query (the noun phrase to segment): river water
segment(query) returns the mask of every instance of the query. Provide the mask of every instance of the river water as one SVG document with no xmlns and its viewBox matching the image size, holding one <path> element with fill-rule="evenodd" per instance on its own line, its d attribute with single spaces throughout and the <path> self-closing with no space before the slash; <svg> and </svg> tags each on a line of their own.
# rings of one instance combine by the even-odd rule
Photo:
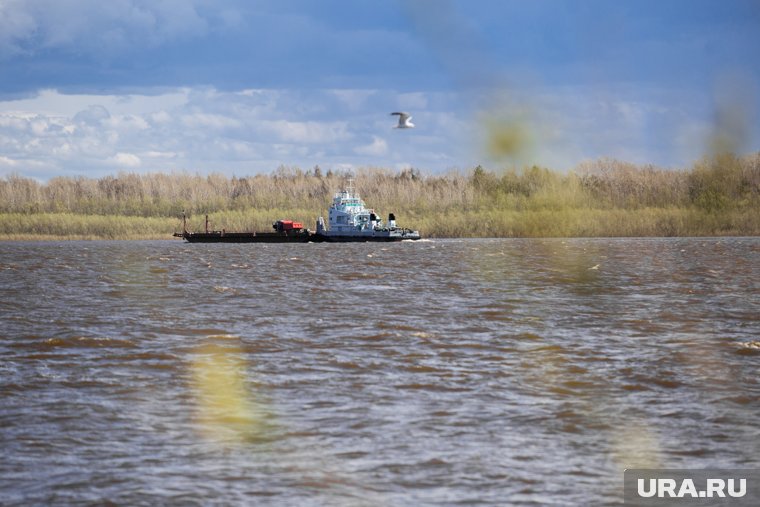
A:
<svg viewBox="0 0 760 507">
<path fill-rule="evenodd" d="M 760 468 L 760 238 L 693 239 L 441 240 L 379 244 L 202 245 L 179 242 L 0 242 L 0 505 L 98 504 L 141 505 L 613 505 L 621 503 L 624 468 Z"/>
</svg>

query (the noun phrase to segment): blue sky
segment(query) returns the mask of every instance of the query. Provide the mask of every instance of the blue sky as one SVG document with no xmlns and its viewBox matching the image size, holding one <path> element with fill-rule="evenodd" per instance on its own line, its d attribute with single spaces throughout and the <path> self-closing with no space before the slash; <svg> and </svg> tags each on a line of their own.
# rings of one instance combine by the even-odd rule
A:
<svg viewBox="0 0 760 507">
<path fill-rule="evenodd" d="M 482 165 L 492 169 L 537 164 L 569 171 L 585 161 L 605 157 L 672 168 L 687 167 L 708 152 L 715 137 L 727 139 L 731 148 L 743 153 L 760 150 L 760 1 L 508 1 L 377 1 L 99 0 L 0 0 L 0 176 L 14 173 L 44 179 L 59 175 L 101 176 L 122 171 L 148 172 L 181 170 L 242 175 L 272 171 L 280 165 L 308 168 L 415 167 L 432 174 Z M 414 115 L 415 130 L 394 130 L 391 111 L 406 110 Z M 520 142 L 501 149 L 488 149 L 490 138 L 516 134 Z"/>
</svg>

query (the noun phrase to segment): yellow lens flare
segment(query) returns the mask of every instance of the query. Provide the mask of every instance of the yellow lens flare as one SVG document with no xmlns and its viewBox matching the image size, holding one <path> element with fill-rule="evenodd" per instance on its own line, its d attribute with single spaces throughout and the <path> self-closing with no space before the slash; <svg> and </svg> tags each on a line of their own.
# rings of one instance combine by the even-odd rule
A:
<svg viewBox="0 0 760 507">
<path fill-rule="evenodd" d="M 478 127 L 475 131 L 486 161 L 495 164 L 497 174 L 503 175 L 510 170 L 523 170 L 536 165 L 537 160 L 541 158 L 540 154 L 544 150 L 547 139 L 555 137 L 557 126 L 547 125 L 545 115 L 540 108 L 533 104 L 529 97 L 518 103 L 516 98 L 506 96 L 508 92 L 504 91 L 485 98 L 475 116 Z"/>
<path fill-rule="evenodd" d="M 246 380 L 246 363 L 244 359 L 244 353 L 239 346 L 227 344 L 221 345 L 211 342 L 202 345 L 194 351 L 191 363 L 192 381 L 192 388 L 196 403 L 196 420 L 199 424 L 204 437 L 211 441 L 231 443 L 239 443 L 265 439 L 267 434 L 272 428 L 271 416 L 262 404 L 257 401 Z"/>
<path fill-rule="evenodd" d="M 532 135 L 529 128 L 526 123 L 514 118 L 499 118 L 491 117 L 486 123 L 486 141 L 488 154 L 495 159 L 499 160 L 506 159 L 516 161 L 520 161 L 526 156 L 533 144 Z"/>
</svg>

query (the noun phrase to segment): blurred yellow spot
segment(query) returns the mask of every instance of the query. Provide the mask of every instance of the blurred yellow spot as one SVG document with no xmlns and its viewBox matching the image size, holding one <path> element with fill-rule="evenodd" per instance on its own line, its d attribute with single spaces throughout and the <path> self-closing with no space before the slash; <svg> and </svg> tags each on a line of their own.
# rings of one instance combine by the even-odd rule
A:
<svg viewBox="0 0 760 507">
<path fill-rule="evenodd" d="M 621 470 L 635 468 L 663 468 L 659 440 L 654 430 L 650 426 L 638 424 L 624 427 L 613 436 L 611 450 L 613 459 Z"/>
<path fill-rule="evenodd" d="M 755 85 L 751 79 L 740 74 L 727 73 L 719 78 L 716 87 L 714 100 L 715 104 L 714 119 L 708 145 L 713 156 L 728 154 L 738 154 L 746 148 L 756 119 L 752 113 L 755 111 L 756 98 L 753 90 Z"/>
<path fill-rule="evenodd" d="M 229 442 L 243 442 L 262 437 L 268 426 L 267 417 L 260 404 L 256 402 L 252 392 L 246 386 L 246 364 L 243 358 L 243 352 L 239 347 L 227 345 L 221 346 L 212 343 L 201 346 L 196 350 L 191 364 L 193 389 L 197 405 L 197 419 L 201 426 L 203 435 L 210 440 Z"/>
<path fill-rule="evenodd" d="M 520 158 L 530 145 L 530 136 L 527 128 L 519 122 L 514 120 L 503 120 L 491 119 L 487 124 L 487 148 L 490 155 L 495 158 Z"/>
</svg>

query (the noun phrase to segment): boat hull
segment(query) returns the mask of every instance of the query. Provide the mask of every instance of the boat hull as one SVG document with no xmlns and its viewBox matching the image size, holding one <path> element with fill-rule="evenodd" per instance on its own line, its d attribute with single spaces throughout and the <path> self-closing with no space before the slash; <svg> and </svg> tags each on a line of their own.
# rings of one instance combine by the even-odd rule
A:
<svg viewBox="0 0 760 507">
<path fill-rule="evenodd" d="M 375 235 L 326 235 L 307 232 L 293 234 L 238 232 L 225 232 L 191 233 L 175 233 L 175 237 L 182 238 L 189 243 L 296 243 L 319 242 L 341 243 L 356 242 L 396 242 L 406 240 L 420 240 L 419 234 Z"/>
<path fill-rule="evenodd" d="M 289 234 L 273 233 L 230 232 L 220 233 L 222 232 L 194 233 L 175 234 L 176 237 L 180 237 L 191 243 L 305 243 L 313 240 L 312 234 L 306 233 Z"/>
<path fill-rule="evenodd" d="M 390 233 L 392 234 L 360 235 L 329 235 L 315 234 L 315 236 L 320 236 L 322 241 L 335 243 L 348 242 L 395 242 L 407 240 L 419 240 L 421 236 L 417 233 L 400 233 L 396 234 Z"/>
</svg>

